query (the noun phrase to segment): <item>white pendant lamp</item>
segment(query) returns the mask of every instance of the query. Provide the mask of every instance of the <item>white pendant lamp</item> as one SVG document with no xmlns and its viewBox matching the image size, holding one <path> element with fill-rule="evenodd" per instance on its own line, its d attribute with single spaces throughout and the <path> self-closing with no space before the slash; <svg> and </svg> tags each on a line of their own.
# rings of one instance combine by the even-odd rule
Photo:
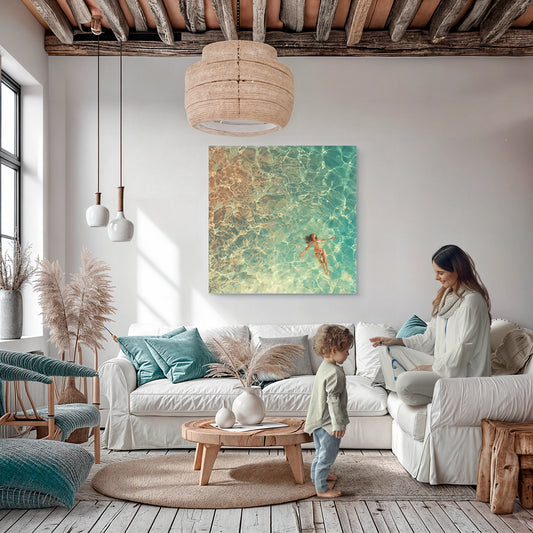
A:
<svg viewBox="0 0 533 533">
<path fill-rule="evenodd" d="M 109 212 L 107 208 L 101 204 L 100 179 L 100 40 L 98 36 L 97 53 L 97 191 L 95 194 L 95 204 L 86 209 L 86 220 L 89 227 L 103 227 L 107 226 L 109 218 Z"/>
<path fill-rule="evenodd" d="M 292 72 L 286 65 L 278 61 L 276 49 L 262 42 L 231 40 L 212 43 L 204 47 L 201 60 L 187 68 L 185 79 L 185 107 L 188 120 L 191 126 L 207 133 L 236 136 L 252 136 L 276 131 L 286 126 L 291 116 L 294 100 L 294 85 Z"/>
<path fill-rule="evenodd" d="M 132 222 L 125 218 L 124 211 L 124 188 L 122 183 L 123 165 L 122 145 L 123 113 L 123 91 L 122 87 L 123 83 L 122 64 L 122 40 L 120 46 L 120 173 L 120 184 L 118 188 L 118 211 L 114 219 L 109 222 L 108 229 L 108 235 L 111 241 L 116 242 L 124 242 L 132 240 L 134 232 L 134 226 Z"/>
</svg>

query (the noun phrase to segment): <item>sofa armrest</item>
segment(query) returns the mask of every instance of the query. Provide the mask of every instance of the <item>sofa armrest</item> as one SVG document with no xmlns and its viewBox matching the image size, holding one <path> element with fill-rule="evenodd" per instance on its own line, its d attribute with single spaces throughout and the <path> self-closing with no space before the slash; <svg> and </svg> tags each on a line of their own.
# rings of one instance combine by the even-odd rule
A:
<svg viewBox="0 0 533 533">
<path fill-rule="evenodd" d="M 131 362 L 125 358 L 117 357 L 104 362 L 99 369 L 101 388 L 102 394 L 108 399 L 110 411 L 129 413 L 129 395 L 137 386 L 137 378 L 135 369 Z"/>
<path fill-rule="evenodd" d="M 506 375 L 504 376 L 460 378 L 442 378 L 436 383 L 431 409 L 431 430 L 444 426 L 480 426 L 482 418 L 512 422 L 521 422 L 533 420 L 533 375 Z"/>
</svg>

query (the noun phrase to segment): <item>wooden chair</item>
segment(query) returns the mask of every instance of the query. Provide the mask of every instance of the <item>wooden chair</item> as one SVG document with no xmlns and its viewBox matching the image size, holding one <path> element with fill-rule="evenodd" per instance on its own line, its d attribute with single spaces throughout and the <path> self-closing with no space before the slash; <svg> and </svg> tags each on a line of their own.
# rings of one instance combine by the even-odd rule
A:
<svg viewBox="0 0 533 533">
<path fill-rule="evenodd" d="M 49 440 L 66 440 L 72 432 L 79 428 L 92 427 L 94 435 L 94 455 L 96 463 L 100 463 L 100 423 L 98 373 L 93 369 L 85 366 L 58 360 L 35 354 L 0 351 L 0 426 L 11 427 L 17 436 L 22 436 L 33 429 L 40 430 L 37 435 Z M 93 379 L 93 406 L 85 403 L 57 404 L 57 389 L 54 378 L 60 376 L 69 378 L 77 377 Z M 47 383 L 47 406 L 36 407 L 29 390 L 28 381 Z"/>
</svg>

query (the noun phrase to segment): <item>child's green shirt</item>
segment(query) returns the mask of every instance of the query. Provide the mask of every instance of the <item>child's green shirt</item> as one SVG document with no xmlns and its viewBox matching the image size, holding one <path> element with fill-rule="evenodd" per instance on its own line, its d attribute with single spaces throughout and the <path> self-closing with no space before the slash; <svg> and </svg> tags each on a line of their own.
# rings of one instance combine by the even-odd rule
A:
<svg viewBox="0 0 533 533">
<path fill-rule="evenodd" d="M 347 409 L 346 377 L 342 368 L 336 364 L 328 362 L 324 360 L 321 364 L 316 374 L 314 382 L 304 430 L 306 433 L 311 434 L 315 429 L 322 428 L 331 434 L 335 431 L 340 431 L 345 430 L 349 420 Z"/>
</svg>

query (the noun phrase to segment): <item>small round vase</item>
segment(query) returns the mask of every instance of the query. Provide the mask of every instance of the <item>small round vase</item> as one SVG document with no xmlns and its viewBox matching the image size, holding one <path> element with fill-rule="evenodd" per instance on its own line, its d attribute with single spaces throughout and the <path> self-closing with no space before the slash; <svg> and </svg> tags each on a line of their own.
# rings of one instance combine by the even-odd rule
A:
<svg viewBox="0 0 533 533">
<path fill-rule="evenodd" d="M 22 337 L 23 317 L 23 304 L 22 295 L 20 290 L 2 290 L 0 292 L 0 339 L 18 339 Z"/>
<path fill-rule="evenodd" d="M 221 428 L 231 428 L 235 423 L 236 418 L 234 413 L 230 409 L 226 407 L 222 407 L 222 408 L 218 410 L 215 416 L 215 424 Z"/>
<path fill-rule="evenodd" d="M 232 405 L 232 410 L 235 415 L 237 422 L 243 425 L 251 425 L 260 424 L 263 420 L 265 416 L 265 410 L 264 403 L 260 395 L 261 391 L 260 387 L 240 387 L 243 389 L 241 393 L 234 401 Z"/>
</svg>

